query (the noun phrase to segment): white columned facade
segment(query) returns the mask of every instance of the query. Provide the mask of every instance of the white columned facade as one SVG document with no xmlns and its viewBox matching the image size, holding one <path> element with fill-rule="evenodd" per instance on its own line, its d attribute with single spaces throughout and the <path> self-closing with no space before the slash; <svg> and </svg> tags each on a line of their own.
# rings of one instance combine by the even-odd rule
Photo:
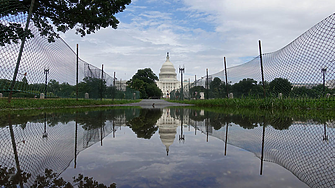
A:
<svg viewBox="0 0 335 188">
<path fill-rule="evenodd" d="M 159 77 L 159 81 L 156 82 L 157 85 L 161 90 L 163 94 L 163 98 L 169 98 L 169 95 L 172 90 L 175 90 L 180 88 L 180 83 L 177 79 L 177 75 L 173 64 L 170 62 L 169 57 L 169 52 L 167 52 L 167 55 L 165 63 L 164 62 L 160 70 Z"/>
</svg>

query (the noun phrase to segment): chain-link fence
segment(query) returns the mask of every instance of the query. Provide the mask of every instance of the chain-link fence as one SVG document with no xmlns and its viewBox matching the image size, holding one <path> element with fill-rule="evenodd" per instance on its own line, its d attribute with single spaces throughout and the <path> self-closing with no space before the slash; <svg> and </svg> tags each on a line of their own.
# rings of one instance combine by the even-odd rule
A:
<svg viewBox="0 0 335 188">
<path fill-rule="evenodd" d="M 314 26 L 285 47 L 275 52 L 262 54 L 264 82 L 264 86 L 267 97 L 314 98 L 330 98 L 334 99 L 335 89 L 335 14 L 333 14 Z M 185 99 L 194 98 L 226 98 L 230 94 L 231 97 L 264 97 L 261 69 L 260 55 L 252 60 L 241 65 L 227 68 L 227 84 L 226 79 L 225 69 L 213 74 L 206 75 L 189 84 L 188 81 L 184 81 L 184 86 L 183 93 Z M 181 89 L 171 93 L 171 98 L 175 99 L 180 98 Z M 227 57 L 227 63 L 229 66 L 229 57 Z M 266 45 L 264 49 L 266 52 Z"/>
<path fill-rule="evenodd" d="M 29 31 L 25 32 L 24 28 L 27 22 L 29 6 L 24 6 L 22 2 L 11 0 L 4 0 L 0 2 L 0 85 L 0 93 L 2 93 L 2 97 L 8 97 L 11 90 L 14 74 L 16 83 L 13 86 L 13 97 L 40 97 L 42 92 L 47 98 L 54 97 L 77 97 L 76 78 L 76 72 L 77 54 L 66 43 L 62 38 L 55 38 L 55 41 L 50 43 L 47 38 L 41 35 L 39 30 L 32 22 L 28 26 Z M 102 68 L 98 68 L 78 58 L 78 97 L 85 98 L 139 99 L 139 92 L 125 87 L 126 83 L 117 80 L 102 70 Z M 23 44 L 24 35 L 28 36 L 23 48 L 22 49 L 22 56 L 20 56 L 21 45 Z M 25 13 L 16 13 L 18 9 L 23 9 Z M 117 87 L 117 82 L 121 82 L 120 83 L 121 87 Z M 20 62 L 16 73 L 17 62 Z"/>
</svg>

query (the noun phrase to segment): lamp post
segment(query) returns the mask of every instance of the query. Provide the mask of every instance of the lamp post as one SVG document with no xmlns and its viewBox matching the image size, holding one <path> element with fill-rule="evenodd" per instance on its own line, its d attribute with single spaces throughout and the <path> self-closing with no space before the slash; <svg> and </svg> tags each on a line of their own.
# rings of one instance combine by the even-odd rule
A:
<svg viewBox="0 0 335 188">
<path fill-rule="evenodd" d="M 322 68 L 321 70 L 323 74 L 323 96 L 325 96 L 325 76 L 327 69 L 327 67 Z"/>
<path fill-rule="evenodd" d="M 179 72 L 181 73 L 181 88 L 180 97 L 181 95 L 180 99 L 183 100 L 184 99 L 183 92 L 183 74 L 185 70 L 184 66 L 179 68 Z"/>
<path fill-rule="evenodd" d="M 45 83 L 45 99 L 47 95 L 47 76 L 49 73 L 49 68 L 46 69 L 45 67 L 44 72 L 45 76 L 46 74 Z"/>
</svg>

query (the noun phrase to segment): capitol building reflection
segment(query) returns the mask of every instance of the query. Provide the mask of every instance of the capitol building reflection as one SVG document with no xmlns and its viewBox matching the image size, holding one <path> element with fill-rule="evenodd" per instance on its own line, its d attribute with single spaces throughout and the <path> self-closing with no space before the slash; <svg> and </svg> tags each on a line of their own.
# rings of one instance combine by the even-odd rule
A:
<svg viewBox="0 0 335 188">
<path fill-rule="evenodd" d="M 335 186 L 334 166 L 324 165 L 333 163 L 334 140 L 335 134 L 334 121 L 319 122 L 312 120 L 294 120 L 290 118 L 275 119 L 274 121 L 230 114 L 217 114 L 204 111 L 178 108 L 166 108 L 162 109 L 118 109 L 83 113 L 61 114 L 45 113 L 38 116 L 26 117 L 10 115 L 3 119 L 0 129 L 0 138 L 1 142 L 0 161 L 2 167 L 14 167 L 32 175 L 26 185 L 31 186 L 37 176 L 43 174 L 46 167 L 57 173 L 62 173 L 73 161 L 74 169 L 77 163 L 77 157 L 79 153 L 95 144 L 103 145 L 103 139 L 109 137 L 113 139 L 122 136 L 121 130 L 126 129 L 131 132 L 131 136 L 152 141 L 152 135 L 157 135 L 162 143 L 159 147 L 164 148 L 167 156 L 171 155 L 171 146 L 177 142 L 187 144 L 185 134 L 190 138 L 191 134 L 205 140 L 201 142 L 210 142 L 211 137 L 223 141 L 224 151 L 222 151 L 222 157 L 229 155 L 229 144 L 254 153 L 261 163 L 261 175 L 264 161 L 275 163 L 285 168 L 311 187 L 330 187 Z M 202 134 L 197 135 L 197 131 Z"/>
<path fill-rule="evenodd" d="M 177 128 L 180 124 L 181 121 L 178 119 L 170 116 L 170 109 L 163 109 L 163 114 L 161 118 L 157 121 L 157 125 L 159 128 L 159 132 L 160 138 L 163 144 L 165 145 L 166 149 L 166 153 L 168 156 L 169 152 L 169 148 L 173 143 L 175 139 L 175 135 L 177 134 Z"/>
</svg>

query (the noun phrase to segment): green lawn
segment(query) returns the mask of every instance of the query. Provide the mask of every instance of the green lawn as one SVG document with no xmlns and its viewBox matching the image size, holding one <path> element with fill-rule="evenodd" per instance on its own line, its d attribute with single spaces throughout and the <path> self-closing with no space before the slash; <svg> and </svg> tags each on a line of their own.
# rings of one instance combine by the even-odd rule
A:
<svg viewBox="0 0 335 188">
<path fill-rule="evenodd" d="M 63 98 L 55 99 L 30 99 L 16 98 L 12 99 L 11 103 L 8 103 L 8 102 L 7 98 L 1 98 L 0 101 L 0 109 L 3 110 L 21 109 L 42 108 L 62 108 L 81 107 L 94 106 L 105 105 L 122 104 L 138 102 L 141 100 L 113 100 L 109 99 L 97 100 L 89 100 L 79 99 L 78 101 L 75 99 L 67 99 Z"/>
</svg>

